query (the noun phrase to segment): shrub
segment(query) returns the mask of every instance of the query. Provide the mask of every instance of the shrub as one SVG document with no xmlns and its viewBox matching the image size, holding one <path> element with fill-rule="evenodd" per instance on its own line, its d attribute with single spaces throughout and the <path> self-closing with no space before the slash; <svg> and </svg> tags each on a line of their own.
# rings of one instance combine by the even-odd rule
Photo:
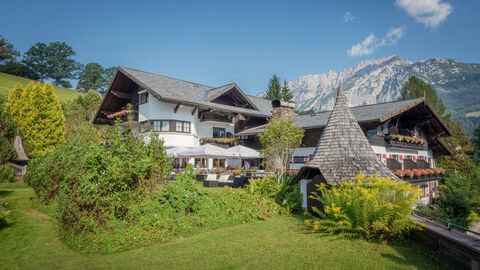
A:
<svg viewBox="0 0 480 270">
<path fill-rule="evenodd" d="M 15 174 L 14 169 L 11 168 L 6 166 L 7 165 L 0 165 L 0 182 L 15 182 L 16 178 L 15 179 Z"/>
<path fill-rule="evenodd" d="M 275 198 L 280 189 L 280 184 L 272 177 L 266 177 L 264 178 L 253 178 L 249 179 L 249 183 L 246 187 L 247 192 L 251 194 L 254 194 L 268 198 Z"/>
<path fill-rule="evenodd" d="M 193 166 L 189 165 L 184 173 L 178 174 L 173 182 L 168 183 L 150 195 L 129 204 L 128 210 L 123 217 L 119 217 L 107 219 L 101 224 L 97 224 L 91 230 L 83 231 L 75 231 L 64 227 L 63 232 L 64 238 L 72 246 L 85 251 L 100 251 L 109 252 L 123 250 L 135 247 L 147 245 L 154 241 L 167 241 L 176 235 L 187 235 L 202 230 L 208 230 L 267 218 L 278 214 L 280 208 L 273 200 L 250 194 L 242 190 L 226 188 L 219 192 L 211 192 L 198 189 L 194 182 Z"/>
<path fill-rule="evenodd" d="M 317 200 L 323 205 L 323 209 L 312 209 L 323 219 L 307 220 L 304 222 L 315 232 L 326 232 L 334 234 L 341 233 L 349 235 L 359 235 L 369 238 L 394 238 L 405 232 L 418 226 L 409 220 L 413 205 L 416 203 L 416 196 L 418 196 L 418 188 L 412 187 L 409 183 L 396 181 L 389 178 L 380 178 L 376 175 L 367 177 L 363 174 L 359 174 L 354 181 L 344 182 L 342 184 L 328 187 L 324 184 L 319 185 L 318 190 L 320 194 L 312 193 L 311 198 Z"/>
<path fill-rule="evenodd" d="M 302 197 L 299 184 L 293 182 L 293 178 L 287 178 L 281 183 L 277 182 L 274 177 L 267 177 L 263 178 L 251 178 L 248 185 L 246 187 L 246 191 L 251 194 L 254 194 L 266 198 L 270 199 L 274 199 L 279 206 L 290 212 L 296 211 L 301 209 Z"/>
<path fill-rule="evenodd" d="M 467 219 L 472 209 L 470 201 L 474 192 L 472 183 L 467 176 L 458 174 L 453 174 L 445 176 L 444 180 L 444 184 L 440 185 L 439 189 L 439 193 L 437 215 L 446 218 L 455 223 L 465 226 L 468 224 Z"/>
</svg>

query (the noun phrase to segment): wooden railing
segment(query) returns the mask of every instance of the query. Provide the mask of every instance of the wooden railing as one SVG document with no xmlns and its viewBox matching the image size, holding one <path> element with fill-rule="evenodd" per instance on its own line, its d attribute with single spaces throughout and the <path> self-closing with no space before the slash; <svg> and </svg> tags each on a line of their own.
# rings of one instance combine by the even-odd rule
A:
<svg viewBox="0 0 480 270">
<path fill-rule="evenodd" d="M 417 143 L 402 141 L 397 140 L 388 135 L 384 137 L 385 139 L 385 143 L 386 147 L 406 148 L 409 149 L 423 149 L 424 145 L 424 143 Z"/>
</svg>

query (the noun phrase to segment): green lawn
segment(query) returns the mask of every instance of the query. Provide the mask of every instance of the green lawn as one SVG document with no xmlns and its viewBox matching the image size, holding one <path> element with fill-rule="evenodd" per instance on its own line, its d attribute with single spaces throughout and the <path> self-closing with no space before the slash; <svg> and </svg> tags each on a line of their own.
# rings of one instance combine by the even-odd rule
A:
<svg viewBox="0 0 480 270">
<path fill-rule="evenodd" d="M 9 225 L 0 229 L 0 269 L 168 269 L 173 268 L 188 269 L 192 268 L 209 269 L 335 269 L 439 269 L 440 267 L 435 261 L 412 244 L 390 244 L 386 245 L 359 240 L 336 239 L 332 237 L 308 234 L 302 229 L 301 220 L 293 217 L 273 218 L 266 221 L 235 226 L 202 233 L 186 238 L 177 238 L 169 242 L 114 254 L 83 254 L 70 249 L 58 238 L 54 219 L 34 209 L 33 191 L 29 187 L 3 183 L 0 187 L 0 195 L 12 210 Z"/>
<path fill-rule="evenodd" d="M 12 89 L 16 82 L 20 82 L 23 86 L 24 85 L 28 84 L 31 80 L 25 78 L 12 75 L 3 73 L 0 73 L 0 96 L 8 97 L 8 92 Z M 80 94 L 70 89 L 59 87 L 54 86 L 56 94 L 57 94 L 61 102 L 69 101 L 79 95 Z"/>
</svg>

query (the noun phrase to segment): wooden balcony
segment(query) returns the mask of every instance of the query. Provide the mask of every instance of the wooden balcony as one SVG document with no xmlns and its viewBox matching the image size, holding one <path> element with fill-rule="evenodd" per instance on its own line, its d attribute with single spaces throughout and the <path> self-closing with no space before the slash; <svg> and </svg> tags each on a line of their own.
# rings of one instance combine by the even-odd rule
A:
<svg viewBox="0 0 480 270">
<path fill-rule="evenodd" d="M 391 136 L 387 135 L 385 137 L 384 135 L 385 141 L 385 147 L 395 148 L 410 149 L 414 149 L 419 150 L 424 149 L 424 147 L 425 143 L 417 143 L 402 141 L 396 139 Z"/>
<path fill-rule="evenodd" d="M 208 144 L 206 143 L 211 144 L 220 147 L 225 148 L 229 148 L 233 146 L 238 145 L 238 139 L 232 138 L 214 138 L 204 137 L 199 139 L 201 145 Z"/>
<path fill-rule="evenodd" d="M 232 122 L 232 117 L 228 114 L 224 114 L 213 112 L 203 112 L 200 117 L 200 121 L 202 122 L 209 123 L 207 122 L 216 123 L 224 123 L 231 124 Z"/>
</svg>

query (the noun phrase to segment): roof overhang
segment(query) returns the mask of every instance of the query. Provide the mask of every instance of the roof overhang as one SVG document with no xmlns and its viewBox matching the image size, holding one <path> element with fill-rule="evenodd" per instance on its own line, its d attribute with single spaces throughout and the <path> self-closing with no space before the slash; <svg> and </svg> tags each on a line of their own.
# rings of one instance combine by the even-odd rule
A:
<svg viewBox="0 0 480 270">
<path fill-rule="evenodd" d="M 163 97 L 127 71 L 120 66 L 116 71 L 114 78 L 111 82 L 106 94 L 92 122 L 98 122 L 97 120 L 102 110 L 109 95 L 113 95 L 112 91 L 112 87 L 115 81 L 119 76 L 121 74 L 129 79 L 141 87 L 147 92 L 157 99 L 165 102 L 177 104 L 180 103 L 185 106 L 197 107 L 201 109 L 215 109 L 228 112 L 235 113 L 240 113 L 244 115 L 254 116 L 259 117 L 267 117 L 269 116 L 257 110 L 257 108 L 236 84 L 233 84 L 233 87 L 237 88 L 238 92 L 247 100 L 252 107 L 256 108 L 255 110 L 243 108 L 238 108 L 230 105 L 218 104 L 206 101 L 202 101 L 194 102 L 176 99 L 167 98 Z M 230 91 L 233 88 L 228 88 L 224 91 Z"/>
</svg>

